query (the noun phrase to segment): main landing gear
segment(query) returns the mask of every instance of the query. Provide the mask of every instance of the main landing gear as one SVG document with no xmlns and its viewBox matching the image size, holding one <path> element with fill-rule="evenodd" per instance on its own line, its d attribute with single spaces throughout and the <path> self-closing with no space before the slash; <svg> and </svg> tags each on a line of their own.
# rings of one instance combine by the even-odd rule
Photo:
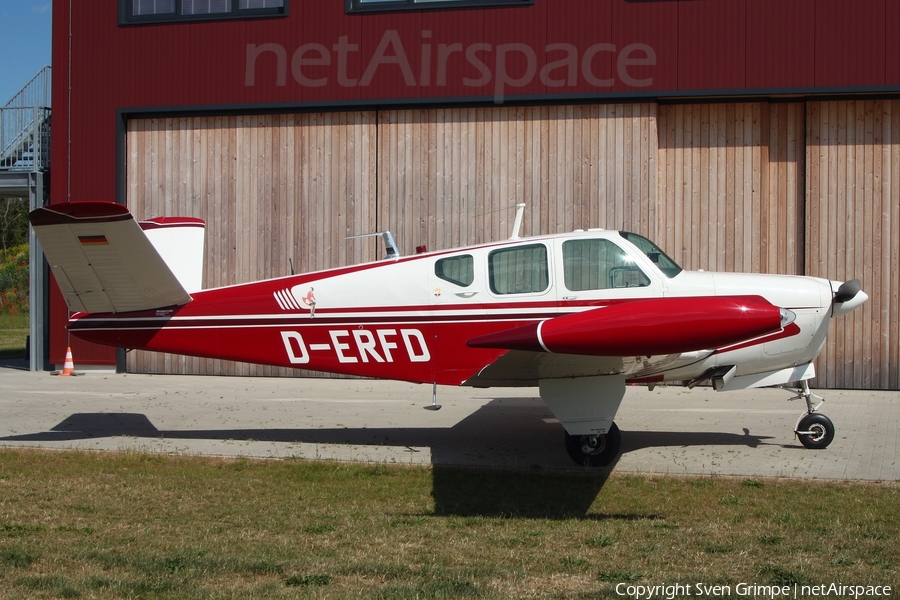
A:
<svg viewBox="0 0 900 600">
<path fill-rule="evenodd" d="M 831 419 L 817 411 L 824 399 L 811 392 L 807 381 L 803 379 L 800 383 L 797 396 L 790 399 L 805 399 L 807 406 L 807 413 L 801 416 L 795 427 L 795 433 L 803 446 L 810 449 L 825 449 L 832 441 L 835 434 L 835 429 Z M 814 407 L 812 402 L 813 397 L 822 401 Z"/>
<path fill-rule="evenodd" d="M 616 424 L 612 423 L 607 434 L 587 435 L 571 435 L 565 432 L 565 444 L 568 454 L 576 463 L 586 466 L 608 466 L 618 457 L 621 446 L 621 434 Z"/>
</svg>

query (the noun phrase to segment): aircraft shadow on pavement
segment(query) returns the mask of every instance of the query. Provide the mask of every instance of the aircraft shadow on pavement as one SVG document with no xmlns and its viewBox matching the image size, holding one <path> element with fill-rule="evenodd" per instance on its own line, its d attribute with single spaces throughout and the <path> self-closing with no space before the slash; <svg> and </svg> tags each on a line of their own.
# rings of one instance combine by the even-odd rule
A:
<svg viewBox="0 0 900 600">
<path fill-rule="evenodd" d="M 309 444 L 345 444 L 357 446 L 394 446 L 416 452 L 416 447 L 430 447 L 433 470 L 433 491 L 436 513 L 469 516 L 507 516 L 545 518 L 650 518 L 646 515 L 600 515 L 587 513 L 612 470 L 578 468 L 568 457 L 563 447 L 563 433 L 560 424 L 545 421 L 549 414 L 544 405 L 524 403 L 511 407 L 509 399 L 491 401 L 470 416 L 450 428 L 283 428 L 204 430 L 159 430 L 143 413 L 75 413 L 48 431 L 0 438 L 0 442 L 62 442 L 123 436 L 137 438 L 185 440 L 245 440 Z M 623 431 L 623 453 L 649 447 L 681 447 L 701 445 L 755 447 L 764 444 L 767 437 L 754 435 L 745 430 L 744 435 L 712 432 L 665 432 Z"/>
</svg>

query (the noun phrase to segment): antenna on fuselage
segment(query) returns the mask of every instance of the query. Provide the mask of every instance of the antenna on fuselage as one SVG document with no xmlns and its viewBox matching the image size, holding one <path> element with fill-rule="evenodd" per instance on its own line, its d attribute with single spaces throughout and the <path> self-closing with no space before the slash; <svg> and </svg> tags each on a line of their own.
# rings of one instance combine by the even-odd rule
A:
<svg viewBox="0 0 900 600">
<path fill-rule="evenodd" d="M 509 240 L 516 240 L 520 238 L 520 232 L 524 213 L 525 203 L 520 203 L 516 205 L 516 214 L 513 226 L 511 235 Z"/>
<path fill-rule="evenodd" d="M 393 237 L 390 231 L 385 231 L 381 232 L 375 232 L 355 235 L 346 237 L 345 239 L 353 239 L 378 236 L 382 236 L 384 242 L 386 253 L 384 259 L 390 259 L 399 258 L 400 255 Z"/>
</svg>

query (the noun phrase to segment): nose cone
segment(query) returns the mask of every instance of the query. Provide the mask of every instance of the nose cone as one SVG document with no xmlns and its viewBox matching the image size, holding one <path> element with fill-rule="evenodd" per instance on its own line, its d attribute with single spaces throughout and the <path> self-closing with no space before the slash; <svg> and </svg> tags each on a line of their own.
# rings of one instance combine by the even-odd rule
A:
<svg viewBox="0 0 900 600">
<path fill-rule="evenodd" d="M 846 282 L 832 281 L 831 284 L 834 297 L 832 316 L 835 317 L 850 313 L 855 309 L 862 305 L 868 300 L 868 296 L 865 292 L 861 291 L 859 281 L 855 279 Z"/>
</svg>

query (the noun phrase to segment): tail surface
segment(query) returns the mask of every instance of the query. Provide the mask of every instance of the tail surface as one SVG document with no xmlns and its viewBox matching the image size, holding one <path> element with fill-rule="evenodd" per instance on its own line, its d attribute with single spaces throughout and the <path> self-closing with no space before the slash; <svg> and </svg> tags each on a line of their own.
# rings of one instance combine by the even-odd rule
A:
<svg viewBox="0 0 900 600">
<path fill-rule="evenodd" d="M 31 212 L 29 218 L 68 306 L 71 311 L 117 313 L 152 309 L 186 304 L 192 300 L 189 292 L 199 290 L 202 276 L 203 223 L 200 219 L 182 218 L 163 218 L 139 224 L 125 206 L 112 202 L 92 201 L 49 205 Z"/>
</svg>

